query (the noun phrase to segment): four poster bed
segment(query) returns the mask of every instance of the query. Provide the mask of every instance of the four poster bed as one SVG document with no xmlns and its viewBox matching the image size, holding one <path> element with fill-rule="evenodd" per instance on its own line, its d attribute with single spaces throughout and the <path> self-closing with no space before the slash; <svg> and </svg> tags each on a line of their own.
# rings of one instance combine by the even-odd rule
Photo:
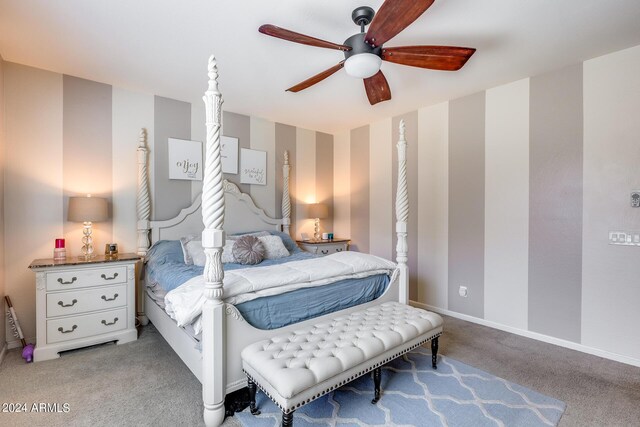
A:
<svg viewBox="0 0 640 427">
<path fill-rule="evenodd" d="M 274 234 L 279 234 L 286 243 L 290 228 L 291 202 L 289 192 L 289 161 L 285 152 L 283 167 L 283 183 L 282 218 L 271 218 L 255 204 L 249 195 L 241 192 L 236 185 L 223 179 L 221 167 L 220 141 L 222 96 L 218 89 L 216 61 L 212 55 L 208 64 L 208 88 L 203 98 L 206 105 L 206 147 L 203 190 L 191 206 L 184 208 L 175 218 L 162 221 L 150 221 L 151 204 L 147 166 L 146 133 L 141 131 L 138 149 L 138 191 L 137 195 L 138 237 L 138 254 L 148 256 L 152 252 L 158 252 L 155 245 L 162 241 L 176 241 L 188 235 L 201 235 L 205 258 L 202 274 L 190 280 L 197 292 L 189 294 L 201 307 L 201 333 L 199 337 L 172 319 L 144 285 L 140 287 L 139 300 L 145 302 L 138 314 L 144 324 L 148 318 L 203 385 L 204 420 L 207 426 L 221 424 L 225 415 L 224 403 L 226 394 L 246 386 L 246 379 L 242 369 L 241 351 L 250 344 L 276 335 L 301 329 L 315 323 L 325 321 L 386 302 L 394 301 L 406 304 L 408 299 L 407 234 L 408 203 L 406 173 L 406 143 L 404 133 L 404 122 L 400 123 L 400 136 L 398 144 L 398 182 L 395 205 L 397 244 L 397 264 L 391 263 L 388 279 L 382 292 L 373 299 L 335 311 L 325 310 L 316 318 L 288 319 L 280 326 L 269 329 L 253 326 L 243 315 L 236 305 L 228 302 L 234 288 L 228 284 L 244 274 L 245 270 L 229 271 L 223 264 L 223 250 L 226 241 L 225 236 L 267 230 Z M 259 286 L 250 292 L 257 295 L 273 295 L 272 288 L 261 290 Z M 340 262 L 347 262 L 349 257 L 355 257 L 356 263 L 362 260 L 356 252 L 339 257 Z M 299 292 L 315 292 L 314 283 L 324 284 L 328 281 L 318 280 Z M 311 260 L 302 259 L 289 264 L 307 266 Z M 273 267 L 283 269 L 288 268 L 284 263 Z M 289 247 L 292 254 L 299 249 Z"/>
</svg>

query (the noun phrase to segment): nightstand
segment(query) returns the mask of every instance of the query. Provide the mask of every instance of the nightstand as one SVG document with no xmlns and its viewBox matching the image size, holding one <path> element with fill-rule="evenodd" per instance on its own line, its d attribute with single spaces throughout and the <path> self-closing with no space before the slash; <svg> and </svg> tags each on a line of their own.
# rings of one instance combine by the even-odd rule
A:
<svg viewBox="0 0 640 427">
<path fill-rule="evenodd" d="M 350 239 L 341 239 L 337 239 L 329 240 L 317 240 L 297 241 L 298 246 L 302 249 L 308 252 L 314 253 L 320 255 L 327 255 L 343 251 L 348 251 Z"/>
<path fill-rule="evenodd" d="M 34 361 L 42 361 L 59 357 L 59 352 L 111 341 L 121 344 L 137 340 L 137 331 L 135 327 L 135 266 L 141 257 L 135 254 L 119 254 L 117 258 L 111 259 L 99 255 L 89 260 L 76 257 L 60 261 L 49 259 L 34 260 L 29 267 L 36 275 L 36 332 L 37 340 L 34 355 Z"/>
</svg>

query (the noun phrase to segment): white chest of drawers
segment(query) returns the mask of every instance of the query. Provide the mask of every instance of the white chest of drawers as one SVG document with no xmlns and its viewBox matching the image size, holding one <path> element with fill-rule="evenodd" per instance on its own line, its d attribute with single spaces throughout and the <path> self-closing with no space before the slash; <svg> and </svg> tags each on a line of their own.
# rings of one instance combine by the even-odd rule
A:
<svg viewBox="0 0 640 427">
<path fill-rule="evenodd" d="M 350 239 L 334 239 L 332 240 L 319 240 L 297 241 L 298 246 L 305 251 L 324 256 L 327 255 L 343 251 L 348 251 Z"/>
<path fill-rule="evenodd" d="M 135 266 L 140 257 L 134 254 L 120 254 L 117 259 L 107 259 L 102 255 L 87 261 L 75 258 L 55 262 L 51 259 L 34 260 L 30 266 L 36 275 L 36 316 L 37 340 L 34 355 L 34 361 L 42 361 L 59 357 L 59 352 L 111 341 L 123 344 L 137 339 L 137 331 L 135 327 Z"/>
</svg>

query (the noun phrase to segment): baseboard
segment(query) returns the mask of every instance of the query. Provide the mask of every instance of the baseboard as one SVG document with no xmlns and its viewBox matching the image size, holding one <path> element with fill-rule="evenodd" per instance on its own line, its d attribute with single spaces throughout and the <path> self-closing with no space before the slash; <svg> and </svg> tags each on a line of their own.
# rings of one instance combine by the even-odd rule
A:
<svg viewBox="0 0 640 427">
<path fill-rule="evenodd" d="M 18 339 L 15 340 L 7 342 L 7 348 L 8 350 L 22 347 L 21 341 Z M 33 338 L 27 338 L 24 340 L 28 343 L 35 343 L 36 341 L 35 337 L 31 337 Z"/>
<path fill-rule="evenodd" d="M 512 327 L 483 319 L 459 313 L 411 300 L 410 305 L 470 322 L 500 330 L 540 341 L 578 351 L 633 366 L 640 367 L 640 359 L 638 359 L 587 346 L 577 343 L 534 332 Z"/>
<path fill-rule="evenodd" d="M 3 343 L 2 347 L 0 350 L 0 366 L 1 366 L 5 356 L 8 349 L 7 343 Z"/>
</svg>

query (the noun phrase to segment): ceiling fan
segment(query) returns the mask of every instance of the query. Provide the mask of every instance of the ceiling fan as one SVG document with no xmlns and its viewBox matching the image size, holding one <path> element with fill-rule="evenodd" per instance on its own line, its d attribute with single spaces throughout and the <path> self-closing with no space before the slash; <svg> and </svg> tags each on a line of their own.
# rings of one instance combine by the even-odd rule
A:
<svg viewBox="0 0 640 427">
<path fill-rule="evenodd" d="M 261 33 L 297 43 L 343 51 L 345 59 L 332 67 L 286 90 L 298 92 L 320 82 L 344 67 L 348 75 L 363 79 L 367 96 L 371 105 L 391 99 L 391 92 L 387 81 L 380 68 L 383 60 L 399 64 L 435 70 L 458 71 L 476 51 L 472 48 L 429 45 L 393 47 L 384 48 L 383 44 L 390 40 L 413 22 L 432 5 L 435 0 L 386 0 L 377 12 L 366 6 L 356 8 L 352 13 L 352 19 L 356 25 L 360 26 L 360 32 L 351 36 L 342 44 L 333 43 L 291 31 L 272 25 L 263 25 L 258 29 Z M 366 33 L 364 28 L 371 23 Z"/>
</svg>

